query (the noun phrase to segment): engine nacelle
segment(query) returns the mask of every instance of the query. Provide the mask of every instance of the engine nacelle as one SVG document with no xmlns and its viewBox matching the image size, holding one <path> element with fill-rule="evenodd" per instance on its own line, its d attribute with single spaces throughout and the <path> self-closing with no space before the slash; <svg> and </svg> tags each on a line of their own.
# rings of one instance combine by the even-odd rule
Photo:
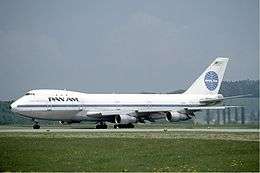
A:
<svg viewBox="0 0 260 173">
<path fill-rule="evenodd" d="M 137 121 L 136 117 L 131 116 L 126 114 L 121 114 L 123 115 L 119 115 L 115 116 L 115 123 L 119 124 L 123 124 L 136 123 Z"/>
<path fill-rule="evenodd" d="M 191 117 L 184 113 L 182 113 L 175 111 L 170 111 L 172 112 L 167 112 L 166 115 L 166 120 L 170 122 L 176 122 L 183 121 L 191 119 Z"/>
</svg>

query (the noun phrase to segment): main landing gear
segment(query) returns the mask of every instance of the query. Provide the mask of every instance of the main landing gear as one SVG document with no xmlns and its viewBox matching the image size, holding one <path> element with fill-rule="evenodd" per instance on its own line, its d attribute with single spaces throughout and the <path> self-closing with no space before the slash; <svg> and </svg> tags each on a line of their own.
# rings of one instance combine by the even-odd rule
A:
<svg viewBox="0 0 260 173">
<path fill-rule="evenodd" d="M 135 126 L 131 123 L 127 123 L 129 124 L 115 124 L 114 127 L 115 129 L 120 128 L 134 128 Z M 108 128 L 107 124 L 103 123 L 105 122 L 100 122 L 96 125 L 96 129 L 107 129 Z"/>
<path fill-rule="evenodd" d="M 34 122 L 33 129 L 40 129 L 40 127 L 39 122 L 38 122 L 34 119 L 31 120 Z"/>
<path fill-rule="evenodd" d="M 117 128 L 134 128 L 135 126 L 131 123 L 127 124 L 115 124 L 114 126 L 115 130 Z"/>
<path fill-rule="evenodd" d="M 103 122 L 100 122 L 100 123 L 96 125 L 96 129 L 107 129 L 107 125 Z"/>
</svg>

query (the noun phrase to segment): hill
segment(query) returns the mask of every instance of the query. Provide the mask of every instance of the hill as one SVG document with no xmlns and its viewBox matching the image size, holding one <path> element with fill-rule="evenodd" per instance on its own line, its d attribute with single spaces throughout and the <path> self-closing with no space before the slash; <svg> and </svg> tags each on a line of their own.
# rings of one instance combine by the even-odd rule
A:
<svg viewBox="0 0 260 173">
<path fill-rule="evenodd" d="M 220 93 L 225 96 L 243 95 L 247 94 L 251 94 L 250 98 L 251 97 L 259 97 L 259 80 L 241 80 L 237 81 L 223 81 L 220 89 Z"/>
</svg>

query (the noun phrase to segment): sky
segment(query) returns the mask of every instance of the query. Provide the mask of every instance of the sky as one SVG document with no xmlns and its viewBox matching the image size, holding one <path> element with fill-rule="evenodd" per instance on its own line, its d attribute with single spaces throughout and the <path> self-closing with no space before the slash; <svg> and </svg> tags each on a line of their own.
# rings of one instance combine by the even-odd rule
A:
<svg viewBox="0 0 260 173">
<path fill-rule="evenodd" d="M 156 0 L 39 0 L 0 0 L 0 100 L 15 99 L 31 89 L 63 89 L 79 91 L 90 93 L 138 93 L 143 91 L 156 92 L 167 92 L 179 89 L 187 89 L 214 59 L 219 56 L 231 58 L 227 68 L 224 80 L 259 79 L 259 0 L 166 0 L 162 1 Z"/>
</svg>

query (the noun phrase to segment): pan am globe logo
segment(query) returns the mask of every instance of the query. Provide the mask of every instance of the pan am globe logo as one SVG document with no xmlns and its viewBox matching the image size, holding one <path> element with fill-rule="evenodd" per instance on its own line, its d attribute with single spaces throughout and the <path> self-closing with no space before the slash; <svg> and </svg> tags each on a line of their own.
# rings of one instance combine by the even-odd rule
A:
<svg viewBox="0 0 260 173">
<path fill-rule="evenodd" d="M 210 71 L 206 73 L 204 80 L 206 87 L 211 91 L 215 90 L 217 88 L 219 80 L 218 77 L 217 73 L 213 71 Z"/>
</svg>

